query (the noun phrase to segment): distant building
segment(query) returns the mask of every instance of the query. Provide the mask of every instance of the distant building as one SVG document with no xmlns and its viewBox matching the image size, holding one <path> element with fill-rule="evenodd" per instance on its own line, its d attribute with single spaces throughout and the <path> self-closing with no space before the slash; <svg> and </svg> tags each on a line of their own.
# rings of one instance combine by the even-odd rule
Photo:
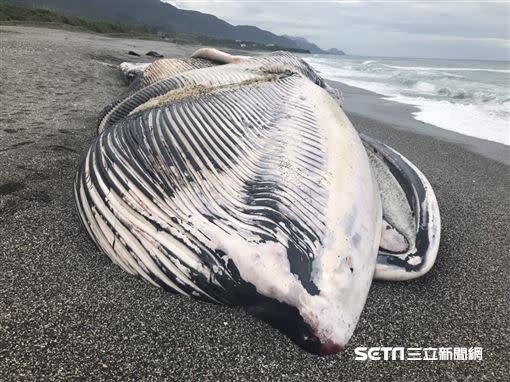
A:
<svg viewBox="0 0 510 382">
<path fill-rule="evenodd" d="M 240 45 L 241 48 L 245 48 L 246 46 L 247 45 L 243 43 L 241 44 Z"/>
</svg>

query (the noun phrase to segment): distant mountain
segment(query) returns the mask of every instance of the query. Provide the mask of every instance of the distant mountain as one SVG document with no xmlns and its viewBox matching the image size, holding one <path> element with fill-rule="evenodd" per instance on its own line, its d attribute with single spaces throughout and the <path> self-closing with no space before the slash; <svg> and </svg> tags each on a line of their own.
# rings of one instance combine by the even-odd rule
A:
<svg viewBox="0 0 510 382">
<path fill-rule="evenodd" d="M 293 40 L 297 44 L 298 48 L 304 49 L 310 51 L 310 53 L 321 54 L 328 54 L 345 55 L 344 51 L 334 48 L 329 49 L 325 51 L 315 44 L 310 42 L 304 38 L 295 36 L 284 35 L 282 36 Z"/>
<path fill-rule="evenodd" d="M 132 25 L 149 26 L 156 32 L 204 36 L 214 39 L 237 40 L 296 49 L 306 49 L 313 53 L 326 53 L 322 49 L 304 39 L 278 35 L 254 26 L 244 25 L 234 26 L 212 15 L 190 10 L 182 10 L 159 0 L 14 0 L 4 0 L 3 3 L 20 4 L 38 8 L 46 8 L 67 15 L 77 16 L 93 20 L 99 20 Z"/>
<path fill-rule="evenodd" d="M 326 53 L 326 52 L 315 44 L 310 42 L 304 38 L 302 37 L 291 36 L 287 35 L 283 35 L 282 37 L 285 37 L 292 40 L 299 48 L 308 50 L 311 53 L 323 54 Z"/>
<path fill-rule="evenodd" d="M 327 53 L 330 54 L 341 55 L 345 55 L 345 52 L 341 50 L 335 48 L 331 48 L 327 50 Z"/>
</svg>

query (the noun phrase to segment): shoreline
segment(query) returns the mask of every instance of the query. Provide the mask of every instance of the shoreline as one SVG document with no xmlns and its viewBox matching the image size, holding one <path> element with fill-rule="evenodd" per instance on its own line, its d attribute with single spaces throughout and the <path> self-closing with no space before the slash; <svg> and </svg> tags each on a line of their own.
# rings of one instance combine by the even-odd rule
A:
<svg viewBox="0 0 510 382">
<path fill-rule="evenodd" d="M 507 349 L 509 341 L 510 309 L 508 303 L 510 232 L 509 166 L 475 153 L 462 144 L 403 129 L 411 117 L 406 109 L 344 85 L 345 110 L 357 129 L 397 149 L 423 171 L 433 187 L 439 203 L 442 222 L 441 244 L 435 266 L 422 278 L 405 282 L 374 282 L 353 337 L 342 352 L 332 357 L 318 357 L 304 352 L 282 334 L 238 308 L 209 304 L 161 291 L 122 271 L 95 247 L 82 226 L 75 210 L 73 183 L 77 164 L 93 137 L 100 110 L 127 89 L 116 64 L 134 59 L 126 53 L 131 49 L 143 54 L 153 49 L 169 57 L 189 55 L 196 47 L 29 27 L 0 27 L 2 42 L 0 92 L 0 289 L 0 328 L 2 332 L 0 380 L 73 380 L 88 377 L 96 380 L 127 381 L 175 379 L 264 381 L 387 380 L 504 380 L 508 374 Z M 448 347 L 483 347 L 483 361 L 356 362 L 354 350 L 357 346 Z M 376 116 L 389 110 L 388 122 Z M 153 61 L 144 55 L 135 60 Z"/>
<path fill-rule="evenodd" d="M 344 97 L 343 109 L 349 115 L 355 115 L 379 121 L 390 125 L 396 129 L 408 132 L 412 132 L 423 135 L 430 136 L 439 140 L 461 145 L 470 151 L 504 164 L 510 167 L 510 147 L 500 143 L 469 136 L 416 120 L 411 113 L 419 111 L 418 107 L 410 105 L 399 103 L 395 101 L 384 99 L 384 96 L 368 90 L 351 86 L 338 81 L 325 80 L 331 86 L 340 89 Z"/>
</svg>

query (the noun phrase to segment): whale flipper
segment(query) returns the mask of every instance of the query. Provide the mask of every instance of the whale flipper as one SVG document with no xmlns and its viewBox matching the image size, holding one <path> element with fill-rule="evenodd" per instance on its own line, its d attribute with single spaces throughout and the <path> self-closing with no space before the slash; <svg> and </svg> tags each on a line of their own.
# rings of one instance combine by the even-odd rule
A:
<svg viewBox="0 0 510 382">
<path fill-rule="evenodd" d="M 435 262 L 439 246 L 441 225 L 439 209 L 436 197 L 430 183 L 421 171 L 399 152 L 380 142 L 365 135 L 360 135 L 370 159 L 371 165 L 378 183 L 382 198 L 384 223 L 382 236 L 375 273 L 375 279 L 392 280 L 405 280 L 417 278 L 428 272 Z"/>
</svg>

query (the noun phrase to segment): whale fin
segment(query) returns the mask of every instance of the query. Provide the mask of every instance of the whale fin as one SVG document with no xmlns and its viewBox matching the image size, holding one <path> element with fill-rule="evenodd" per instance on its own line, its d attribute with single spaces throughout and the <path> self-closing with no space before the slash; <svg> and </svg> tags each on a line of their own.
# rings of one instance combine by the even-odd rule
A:
<svg viewBox="0 0 510 382">
<path fill-rule="evenodd" d="M 193 58 L 197 58 L 204 59 L 217 62 L 221 64 L 234 63 L 252 58 L 252 57 L 248 56 L 244 56 L 232 55 L 214 48 L 201 48 L 194 52 L 191 56 Z"/>
<path fill-rule="evenodd" d="M 438 204 L 433 190 L 429 182 L 422 172 L 405 157 L 390 147 L 374 139 L 360 134 L 370 161 L 371 166 L 380 188 L 383 208 L 383 226 L 376 268 L 374 278 L 385 280 L 407 280 L 419 277 L 428 272 L 434 264 L 437 254 L 439 245 L 441 224 Z"/>
</svg>

